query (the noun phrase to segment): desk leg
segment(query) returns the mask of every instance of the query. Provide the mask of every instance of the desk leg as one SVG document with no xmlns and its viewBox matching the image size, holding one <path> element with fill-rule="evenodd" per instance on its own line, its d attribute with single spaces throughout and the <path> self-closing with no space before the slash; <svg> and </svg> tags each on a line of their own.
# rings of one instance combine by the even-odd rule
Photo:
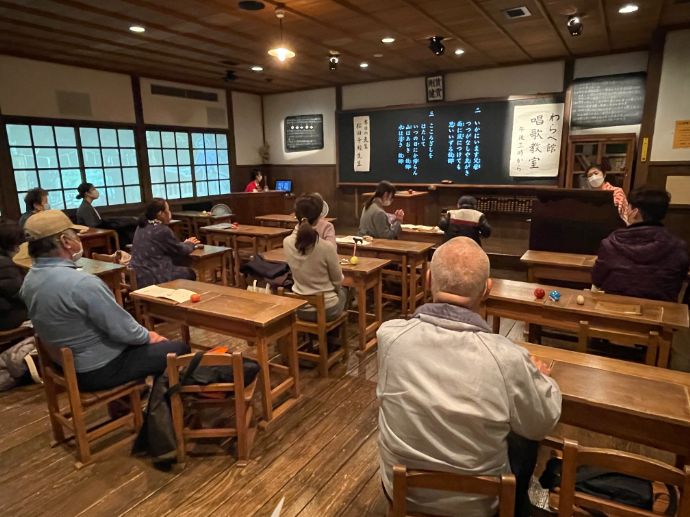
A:
<svg viewBox="0 0 690 517">
<path fill-rule="evenodd" d="M 223 253 L 220 258 L 221 278 L 221 282 L 223 286 L 228 286 L 228 253 Z"/>
<path fill-rule="evenodd" d="M 358 319 L 359 341 L 359 345 L 360 351 L 364 352 L 367 344 L 367 334 L 366 330 L 367 326 L 367 316 L 366 293 L 366 283 L 359 279 L 356 282 L 358 309 Z"/>
<path fill-rule="evenodd" d="M 527 281 L 530 283 L 535 283 L 535 279 L 534 270 L 532 266 L 530 266 L 528 267 L 527 276 Z"/>
<path fill-rule="evenodd" d="M 671 344 L 673 336 L 672 332 L 666 331 L 661 331 L 658 341 L 659 345 L 657 367 L 668 368 L 669 359 L 670 355 Z"/>
<path fill-rule="evenodd" d="M 184 342 L 191 346 L 191 340 L 190 329 L 188 325 L 181 325 L 180 327 L 180 331 L 182 339 Z"/>
<path fill-rule="evenodd" d="M 500 333 L 500 317 L 493 314 L 492 319 L 492 331 L 495 335 Z"/>
<path fill-rule="evenodd" d="M 298 345 L 298 334 L 296 326 L 297 317 L 293 314 L 291 325 L 290 341 L 288 353 L 289 369 L 290 374 L 294 382 L 293 390 L 295 398 L 299 398 L 300 394 L 299 375 L 299 365 L 297 349 Z"/>
<path fill-rule="evenodd" d="M 401 302 L 402 316 L 407 316 L 408 312 L 409 302 L 408 297 L 409 277 L 407 256 L 403 254 L 401 264 Z"/>
<path fill-rule="evenodd" d="M 268 345 L 264 337 L 261 337 L 256 344 L 257 348 L 257 361 L 260 367 L 259 380 L 263 396 L 264 419 L 269 423 L 273 418 L 273 405 L 272 395 L 268 356 Z"/>
<path fill-rule="evenodd" d="M 424 256 L 422 263 L 422 276 L 421 280 L 423 292 L 424 294 L 423 298 L 422 303 L 426 303 L 429 298 L 429 293 L 430 287 L 427 282 L 428 278 L 428 257 Z"/>
</svg>

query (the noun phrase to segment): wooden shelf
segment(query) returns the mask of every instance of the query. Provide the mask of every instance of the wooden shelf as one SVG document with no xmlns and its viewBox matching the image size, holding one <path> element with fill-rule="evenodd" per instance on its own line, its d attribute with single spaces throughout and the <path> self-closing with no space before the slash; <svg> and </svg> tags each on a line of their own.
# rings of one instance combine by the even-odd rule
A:
<svg viewBox="0 0 690 517">
<path fill-rule="evenodd" d="M 606 174 L 615 177 L 614 185 L 623 187 L 625 193 L 629 192 L 635 153 L 636 137 L 635 133 L 625 133 L 623 134 L 602 134 L 570 136 L 568 140 L 565 188 L 578 188 L 583 175 L 588 167 L 595 164 L 601 164 L 605 167 L 607 163 L 616 170 L 605 170 Z M 618 144 L 616 151 L 620 150 L 621 144 L 626 145 L 626 153 L 617 152 L 606 153 L 606 148 L 612 144 Z M 619 168 L 625 164 L 625 169 Z M 588 152 L 583 152 L 586 147 Z"/>
</svg>

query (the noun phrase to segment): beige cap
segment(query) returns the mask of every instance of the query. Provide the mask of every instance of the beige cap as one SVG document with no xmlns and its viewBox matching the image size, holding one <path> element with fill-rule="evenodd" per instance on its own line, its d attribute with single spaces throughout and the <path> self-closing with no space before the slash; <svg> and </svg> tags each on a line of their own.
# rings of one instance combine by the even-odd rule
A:
<svg viewBox="0 0 690 517">
<path fill-rule="evenodd" d="M 71 229 L 80 232 L 88 230 L 88 227 L 80 225 L 73 224 L 69 217 L 60 210 L 48 210 L 38 212 L 27 219 L 24 229 L 27 236 L 27 240 L 34 241 L 62 233 L 66 230 Z"/>
</svg>

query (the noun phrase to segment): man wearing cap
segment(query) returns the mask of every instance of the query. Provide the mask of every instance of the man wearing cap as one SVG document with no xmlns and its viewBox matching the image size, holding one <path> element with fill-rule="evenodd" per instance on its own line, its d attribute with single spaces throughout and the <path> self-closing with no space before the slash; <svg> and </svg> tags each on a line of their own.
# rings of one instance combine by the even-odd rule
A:
<svg viewBox="0 0 690 517">
<path fill-rule="evenodd" d="M 116 302 L 111 292 L 100 279 L 77 269 L 76 262 L 82 257 L 83 249 L 77 232 L 87 228 L 73 224 L 62 211 L 50 210 L 37 213 L 28 220 L 25 229 L 27 235 L 29 255 L 33 258 L 33 266 L 25 278 L 20 293 L 36 331 L 50 352 L 54 352 L 63 347 L 69 347 L 73 352 L 79 387 L 86 391 L 109 389 L 127 382 L 162 373 L 166 367 L 166 355 L 171 352 L 180 354 L 189 352 L 189 345 L 180 341 L 170 341 L 142 326 Z M 59 358 L 59 354 L 51 353 L 52 357 Z"/>
<path fill-rule="evenodd" d="M 476 209 L 477 203 L 476 198 L 468 195 L 464 195 L 459 198 L 457 206 L 458 210 L 451 210 L 442 215 L 438 227 L 445 232 L 443 240 L 444 243 L 453 238 L 458 237 L 467 237 L 472 239 L 481 246 L 481 238 L 491 236 L 491 228 L 484 214 Z"/>
</svg>

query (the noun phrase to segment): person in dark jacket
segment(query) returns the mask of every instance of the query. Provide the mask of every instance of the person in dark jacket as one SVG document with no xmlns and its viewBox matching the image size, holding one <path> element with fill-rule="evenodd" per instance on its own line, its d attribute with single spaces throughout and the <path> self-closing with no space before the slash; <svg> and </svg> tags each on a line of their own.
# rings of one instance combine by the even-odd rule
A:
<svg viewBox="0 0 690 517">
<path fill-rule="evenodd" d="M 77 224 L 84 225 L 93 228 L 101 227 L 103 220 L 98 212 L 92 203 L 99 198 L 100 194 L 93 184 L 87 182 L 79 185 L 77 199 L 81 199 L 82 203 L 77 210 L 76 216 L 77 220 Z"/>
<path fill-rule="evenodd" d="M 629 205 L 627 216 L 630 226 L 615 231 L 602 241 L 592 273 L 592 278 L 594 286 L 608 293 L 665 301 L 677 301 L 684 280 L 688 273 L 689 261 L 687 244 L 666 230 L 662 223 L 670 202 L 670 195 L 663 189 L 643 187 L 633 191 L 628 198 Z"/>
<path fill-rule="evenodd" d="M 28 319 L 26 306 L 18 296 L 23 280 L 23 276 L 20 269 L 13 263 L 13 258 L 18 251 L 20 244 L 24 241 L 22 229 L 16 223 L 8 222 L 2 222 L 0 228 L 0 330 L 4 331 L 18 327 Z"/>
<path fill-rule="evenodd" d="M 32 215 L 41 211 L 50 210 L 50 205 L 48 201 L 48 193 L 46 190 L 37 187 L 29 190 L 26 194 L 24 199 L 26 208 L 26 212 L 22 214 L 19 220 L 19 226 L 23 229 L 28 218 Z"/>
<path fill-rule="evenodd" d="M 458 210 L 451 210 L 442 215 L 438 225 L 440 229 L 445 232 L 443 240 L 444 243 L 453 238 L 458 237 L 467 237 L 472 239 L 481 246 L 481 238 L 491 236 L 491 227 L 488 222 L 486 216 L 481 212 L 476 210 L 477 202 L 473 196 L 465 195 L 459 198 L 457 206 Z"/>
<path fill-rule="evenodd" d="M 169 206 L 166 200 L 159 198 L 154 198 L 147 206 L 144 216 L 140 220 L 139 225 L 135 233 L 130 266 L 136 272 L 137 284 L 139 288 L 179 279 L 196 280 L 196 273 L 189 267 L 189 256 L 200 242 L 196 237 L 190 237 L 182 243 L 178 240 L 171 229 L 167 226 L 172 217 Z"/>
</svg>

